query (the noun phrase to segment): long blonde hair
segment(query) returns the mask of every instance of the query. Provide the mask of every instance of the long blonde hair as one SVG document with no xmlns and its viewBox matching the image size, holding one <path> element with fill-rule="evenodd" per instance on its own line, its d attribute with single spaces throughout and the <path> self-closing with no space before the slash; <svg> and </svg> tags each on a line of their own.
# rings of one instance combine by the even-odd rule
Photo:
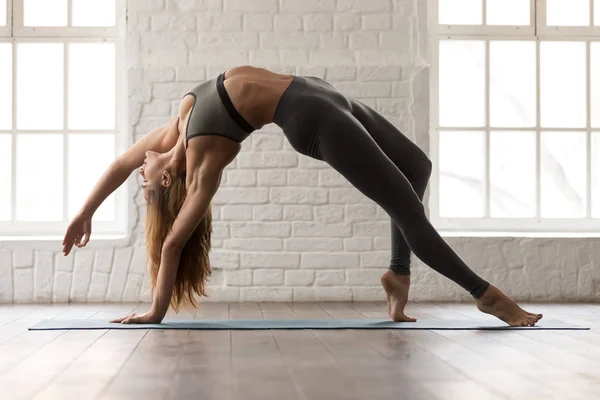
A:
<svg viewBox="0 0 600 400">
<path fill-rule="evenodd" d="M 202 296 L 207 296 L 205 285 L 211 273 L 209 254 L 211 244 L 212 224 L 212 214 L 210 204 L 206 214 L 184 246 L 180 257 L 173 294 L 169 304 L 178 312 L 182 306 L 197 306 L 195 295 Z M 155 289 L 160 264 L 162 248 L 168 233 L 169 233 L 186 197 L 185 174 L 175 176 L 170 186 L 166 187 L 159 184 L 150 192 L 146 212 L 146 247 L 149 260 L 150 278 L 151 288 Z"/>
</svg>

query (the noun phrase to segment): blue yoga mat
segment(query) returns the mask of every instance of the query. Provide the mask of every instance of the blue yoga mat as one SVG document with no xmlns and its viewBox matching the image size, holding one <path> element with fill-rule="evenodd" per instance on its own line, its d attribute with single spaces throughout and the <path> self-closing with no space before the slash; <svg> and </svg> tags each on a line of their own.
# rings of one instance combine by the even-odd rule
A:
<svg viewBox="0 0 600 400">
<path fill-rule="evenodd" d="M 194 330 L 257 330 L 280 329 L 406 329 L 429 330 L 565 330 L 588 330 L 588 328 L 551 320 L 543 320 L 533 327 L 511 327 L 498 320 L 419 320 L 415 322 L 396 322 L 379 319 L 319 319 L 315 320 L 307 319 L 281 320 L 258 319 L 248 320 L 165 320 L 160 324 L 128 324 L 110 323 L 106 320 L 96 319 L 88 319 L 68 320 L 53 319 L 44 320 L 29 328 L 29 330 L 79 330 L 102 329 L 171 329 Z"/>
</svg>

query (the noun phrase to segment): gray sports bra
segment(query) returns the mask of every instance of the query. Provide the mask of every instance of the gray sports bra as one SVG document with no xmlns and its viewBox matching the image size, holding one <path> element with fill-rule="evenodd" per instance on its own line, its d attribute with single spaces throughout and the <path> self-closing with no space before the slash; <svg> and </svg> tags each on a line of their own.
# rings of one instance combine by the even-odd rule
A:
<svg viewBox="0 0 600 400">
<path fill-rule="evenodd" d="M 195 100 L 188 119 L 186 131 L 186 147 L 189 139 L 197 136 L 208 135 L 216 135 L 225 137 L 233 140 L 237 142 L 241 142 L 245 139 L 255 130 L 238 112 L 233 105 L 224 87 L 224 72 L 217 77 L 203 82 L 194 87 L 190 92 L 186 93 L 194 96 Z"/>
</svg>

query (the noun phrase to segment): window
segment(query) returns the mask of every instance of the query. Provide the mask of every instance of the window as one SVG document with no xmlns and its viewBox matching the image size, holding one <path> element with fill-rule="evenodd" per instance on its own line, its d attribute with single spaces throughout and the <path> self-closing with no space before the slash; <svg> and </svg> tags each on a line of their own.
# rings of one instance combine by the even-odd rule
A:
<svg viewBox="0 0 600 400">
<path fill-rule="evenodd" d="M 432 157 L 436 166 L 431 185 L 431 219 L 439 229 L 447 231 L 575 232 L 598 231 L 600 223 L 600 0 L 433 0 L 432 83 L 431 141 Z"/>
<path fill-rule="evenodd" d="M 78 211 L 100 176 L 117 154 L 125 149 L 123 93 L 124 5 L 114 0 L 0 0 L 0 188 L 0 236 L 37 235 L 63 235 L 68 222 Z M 121 188 L 107 199 L 94 215 L 94 233 L 123 234 L 126 223 L 126 188 Z"/>
</svg>

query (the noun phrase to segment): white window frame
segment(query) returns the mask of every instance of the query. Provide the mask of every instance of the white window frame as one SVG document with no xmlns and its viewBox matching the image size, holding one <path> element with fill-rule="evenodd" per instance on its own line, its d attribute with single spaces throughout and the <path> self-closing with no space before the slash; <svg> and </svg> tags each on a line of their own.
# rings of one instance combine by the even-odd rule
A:
<svg viewBox="0 0 600 400">
<path fill-rule="evenodd" d="M 11 221 L 0 221 L 0 239 L 25 237 L 46 238 L 58 238 L 63 236 L 69 222 L 68 207 L 68 174 L 69 168 L 68 135 L 73 133 L 82 134 L 112 134 L 115 138 L 115 155 L 121 154 L 129 145 L 126 113 L 127 105 L 125 41 L 125 2 L 116 0 L 116 26 L 109 28 L 61 27 L 43 28 L 23 27 L 23 0 L 8 0 L 7 27 L 10 33 L 4 37 L 0 35 L 0 43 L 12 43 L 12 80 L 13 84 L 12 99 L 13 106 L 12 115 L 12 130 L 1 130 L 0 134 L 12 134 L 11 203 Z M 17 62 L 17 43 L 42 43 L 44 42 L 62 43 L 64 47 L 64 107 L 64 127 L 59 130 L 20 130 L 16 128 Z M 63 134 L 63 221 L 16 221 L 16 149 L 17 135 L 40 134 Z M 96 130 L 68 129 L 68 77 L 69 43 L 99 43 L 109 42 L 115 44 L 115 97 L 115 127 L 111 130 Z M 126 237 L 131 221 L 135 205 L 130 195 L 131 190 L 129 180 L 114 193 L 115 221 L 94 221 L 92 229 L 95 237 L 118 238 Z M 71 20 L 71 0 L 69 0 L 69 24 Z M 11 4 L 13 12 L 11 25 Z"/>
<path fill-rule="evenodd" d="M 545 41 L 580 41 L 586 43 L 586 70 L 588 84 L 591 76 L 590 49 L 590 42 L 600 42 L 600 26 L 593 26 L 593 0 L 592 2 L 590 27 L 546 27 L 546 0 L 530 0 L 532 27 L 470 25 L 456 26 L 438 24 L 438 0 L 430 0 L 429 26 L 431 27 L 430 54 L 431 65 L 430 84 L 430 151 L 434 167 L 431 179 L 429 204 L 431 221 L 439 230 L 450 233 L 470 232 L 545 233 L 573 234 L 578 233 L 597 233 L 600 229 L 600 218 L 591 218 L 591 133 L 600 134 L 600 127 L 591 128 L 591 92 L 589 83 L 587 87 L 587 119 L 585 128 L 542 128 L 540 121 L 540 42 Z M 489 47 L 492 40 L 527 40 L 536 41 L 536 126 L 527 128 L 511 128 L 490 127 L 489 83 L 490 73 Z M 481 127 L 439 127 L 439 46 L 440 40 L 454 40 L 476 40 L 485 42 L 486 67 L 485 72 L 485 125 Z M 542 131 L 586 132 L 587 159 L 586 200 L 586 216 L 578 219 L 540 218 L 540 189 L 541 179 L 540 136 Z M 535 218 L 490 218 L 490 131 L 521 131 L 536 132 L 536 210 L 537 214 Z M 485 136 L 484 142 L 486 147 L 484 174 L 485 199 L 484 218 L 442 218 L 439 214 L 439 185 L 440 181 L 439 154 L 439 131 L 471 131 L 484 132 Z M 486 22 L 486 0 L 483 0 L 483 15 L 482 24 Z"/>
<path fill-rule="evenodd" d="M 14 0 L 7 0 L 6 9 L 6 25 L 4 26 L 0 26 L 0 37 L 10 37 L 12 33 L 12 1 Z"/>
</svg>

